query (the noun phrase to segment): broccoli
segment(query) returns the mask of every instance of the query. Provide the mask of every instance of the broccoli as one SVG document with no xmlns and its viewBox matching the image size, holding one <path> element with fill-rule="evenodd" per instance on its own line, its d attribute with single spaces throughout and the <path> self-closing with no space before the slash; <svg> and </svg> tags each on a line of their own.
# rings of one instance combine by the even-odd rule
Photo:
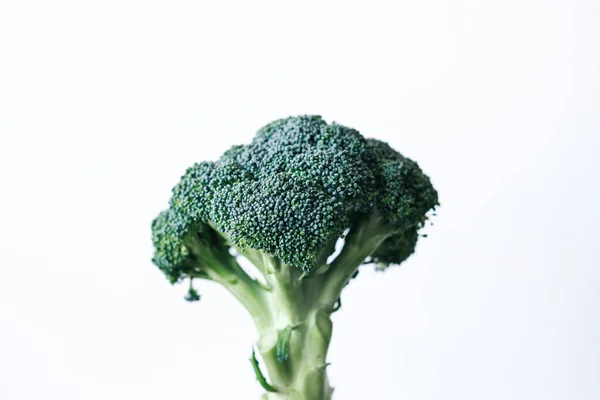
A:
<svg viewBox="0 0 600 400">
<path fill-rule="evenodd" d="M 258 380 L 266 391 L 263 399 L 331 400 L 332 392 L 327 376 L 327 353 L 332 331 L 331 314 L 341 307 L 341 292 L 363 264 L 375 264 L 379 270 L 404 262 L 414 251 L 420 231 L 439 202 L 436 190 L 416 163 L 397 152 L 384 142 L 365 138 L 356 130 L 335 123 L 327 124 L 320 116 L 300 116 L 277 120 L 260 129 L 250 144 L 233 146 L 215 162 L 201 162 L 190 167 L 173 190 L 169 207 L 152 222 L 152 238 L 155 249 L 153 261 L 172 284 L 189 279 L 190 287 L 186 300 L 196 301 L 201 297 L 191 284 L 193 279 L 204 279 L 220 283 L 238 299 L 251 315 L 259 334 L 256 347 L 262 358 L 268 378 L 263 373 L 253 351 L 251 361 Z M 237 261 L 243 256 L 257 269 L 254 280 Z M 336 252 L 336 243 L 344 244 Z"/>
</svg>

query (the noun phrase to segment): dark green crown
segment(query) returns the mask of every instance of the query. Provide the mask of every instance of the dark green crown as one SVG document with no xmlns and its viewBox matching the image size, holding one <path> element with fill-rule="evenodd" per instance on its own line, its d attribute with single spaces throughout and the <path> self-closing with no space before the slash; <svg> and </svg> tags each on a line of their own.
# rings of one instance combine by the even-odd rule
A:
<svg viewBox="0 0 600 400">
<path fill-rule="evenodd" d="M 328 124 L 318 116 L 299 116 L 275 121 L 261 129 L 249 145 L 232 147 L 216 162 L 203 162 L 190 167 L 174 189 L 169 209 L 161 213 L 153 222 L 153 240 L 156 251 L 153 261 L 173 281 L 187 275 L 186 271 L 202 260 L 192 259 L 186 241 L 191 234 L 200 239 L 209 250 L 225 252 L 227 243 L 214 229 L 224 234 L 232 244 L 241 249 L 248 247 L 265 252 L 287 264 L 310 271 L 320 250 L 359 220 L 367 218 L 376 211 L 385 228 L 395 232 L 372 256 L 370 260 L 387 265 L 400 263 L 414 251 L 419 229 L 427 219 L 426 213 L 438 204 L 437 192 L 415 162 L 394 151 L 386 143 L 364 137 L 356 130 L 336 124 Z"/>
</svg>

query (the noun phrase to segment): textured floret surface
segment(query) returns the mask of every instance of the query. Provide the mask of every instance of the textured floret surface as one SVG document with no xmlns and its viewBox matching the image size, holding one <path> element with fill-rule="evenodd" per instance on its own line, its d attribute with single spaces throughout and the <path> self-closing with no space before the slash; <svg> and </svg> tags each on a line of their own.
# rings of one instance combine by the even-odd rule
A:
<svg viewBox="0 0 600 400">
<path fill-rule="evenodd" d="M 313 268 L 317 254 L 328 243 L 343 235 L 345 230 L 377 213 L 383 228 L 393 233 L 368 260 L 384 265 L 400 263 L 414 251 L 419 229 L 427 219 L 427 213 L 438 204 L 437 194 L 430 181 L 415 162 L 401 155 L 384 142 L 365 138 L 356 130 L 334 123 L 328 124 L 318 116 L 301 116 L 277 120 L 260 129 L 250 144 L 233 146 L 215 162 L 201 162 L 189 168 L 174 189 L 169 209 L 161 213 L 152 223 L 155 251 L 154 262 L 173 282 L 186 275 L 192 255 L 188 245 L 190 234 L 201 238 L 208 252 L 225 245 L 214 230 L 221 232 L 233 246 L 260 250 L 290 265 L 309 271 Z"/>
</svg>

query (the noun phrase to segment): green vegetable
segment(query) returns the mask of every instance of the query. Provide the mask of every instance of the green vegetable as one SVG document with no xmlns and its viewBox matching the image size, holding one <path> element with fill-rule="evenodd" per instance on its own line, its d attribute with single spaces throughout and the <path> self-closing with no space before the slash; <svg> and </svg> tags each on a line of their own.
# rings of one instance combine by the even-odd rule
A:
<svg viewBox="0 0 600 400">
<path fill-rule="evenodd" d="M 211 280 L 222 285 L 238 299 L 252 316 L 260 336 L 257 346 L 265 365 L 271 384 L 263 375 L 254 356 L 252 361 L 258 380 L 267 391 L 265 399 L 324 400 L 331 398 L 332 392 L 326 374 L 326 358 L 332 330 L 330 315 L 341 306 L 341 292 L 363 263 L 374 263 L 380 269 L 403 262 L 414 252 L 419 232 L 438 203 L 437 192 L 415 162 L 403 156 L 381 141 L 365 138 L 356 130 L 336 124 L 328 124 L 317 116 L 302 116 L 277 120 L 261 129 L 249 145 L 231 147 L 217 162 L 203 162 L 190 167 L 173 190 L 170 206 L 153 221 L 152 230 L 155 253 L 153 261 L 172 283 L 198 278 Z M 258 271 L 261 280 L 251 278 L 236 260 L 241 257 L 247 258 Z M 192 301 L 201 298 L 191 285 L 186 299 Z M 336 244 L 341 239 L 344 245 L 338 255 L 334 255 Z"/>
</svg>

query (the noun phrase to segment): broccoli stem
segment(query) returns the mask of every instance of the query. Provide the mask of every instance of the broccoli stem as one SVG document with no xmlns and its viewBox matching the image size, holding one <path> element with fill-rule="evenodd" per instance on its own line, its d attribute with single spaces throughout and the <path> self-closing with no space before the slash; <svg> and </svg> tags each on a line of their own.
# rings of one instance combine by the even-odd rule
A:
<svg viewBox="0 0 600 400">
<path fill-rule="evenodd" d="M 365 259 L 374 252 L 381 243 L 395 231 L 385 227 L 377 216 L 371 216 L 350 229 L 341 252 L 320 274 L 305 274 L 299 269 L 282 262 L 278 259 L 260 251 L 249 249 L 239 250 L 240 255 L 247 257 L 265 277 L 266 286 L 249 277 L 232 256 L 217 257 L 205 263 L 205 268 L 208 278 L 225 286 L 246 307 L 253 319 L 259 334 L 257 346 L 267 373 L 262 371 L 255 357 L 251 358 L 253 367 L 259 381 L 266 391 L 263 400 L 331 400 L 333 391 L 327 376 L 327 355 L 332 333 L 331 315 L 336 309 L 342 290 Z M 329 245 L 319 263 L 332 252 L 333 246 Z"/>
<path fill-rule="evenodd" d="M 309 291 L 305 293 L 305 287 L 300 280 L 283 284 L 276 284 L 269 296 L 272 320 L 271 325 L 262 331 L 257 345 L 265 364 L 272 385 L 278 392 L 269 392 L 262 398 L 270 400 L 329 400 L 333 391 L 329 384 L 326 372 L 326 359 L 332 332 L 332 326 L 329 309 L 324 309 L 317 304 L 315 294 Z M 295 292 L 305 300 L 298 302 L 290 301 Z"/>
</svg>

